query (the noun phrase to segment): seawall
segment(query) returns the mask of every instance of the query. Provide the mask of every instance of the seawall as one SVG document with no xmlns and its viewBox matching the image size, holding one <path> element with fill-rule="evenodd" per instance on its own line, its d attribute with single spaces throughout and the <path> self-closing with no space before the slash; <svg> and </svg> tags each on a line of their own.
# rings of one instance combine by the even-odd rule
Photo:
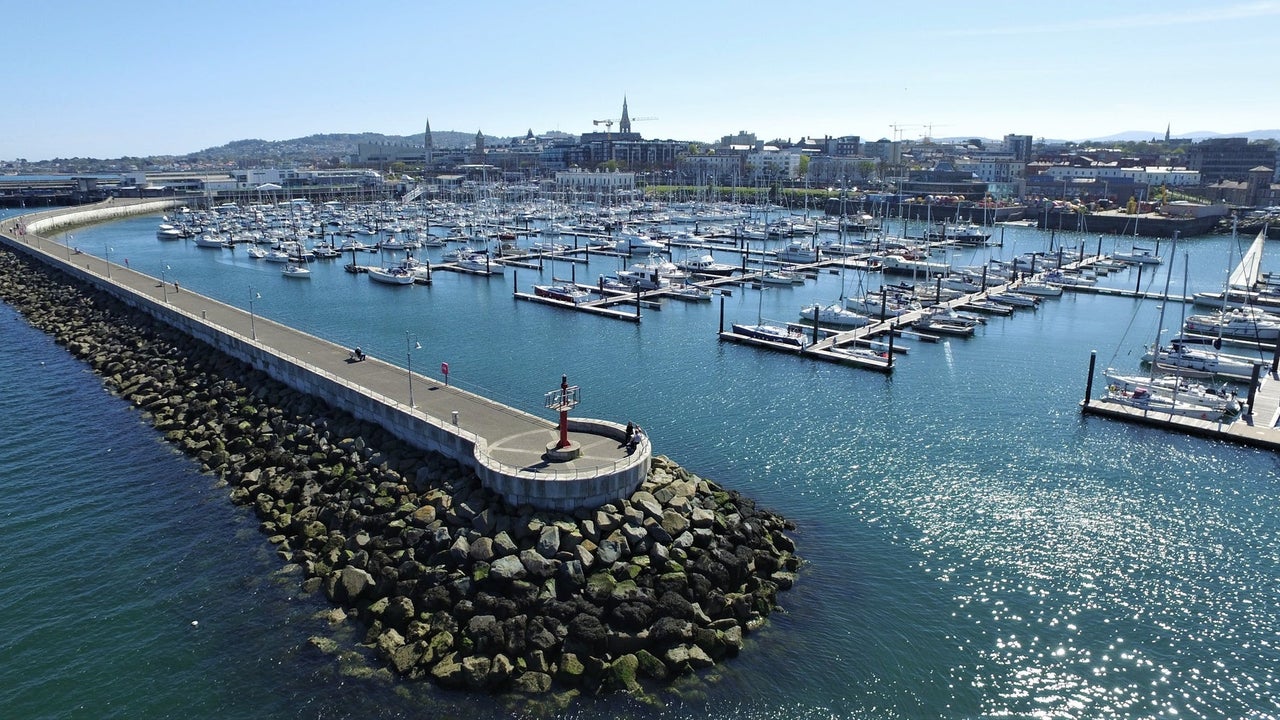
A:
<svg viewBox="0 0 1280 720">
<path fill-rule="evenodd" d="M 164 437 L 229 485 L 231 500 L 252 507 L 287 570 L 301 574 L 303 591 L 324 593 L 338 607 L 326 615 L 337 625 L 357 618 L 364 629 L 361 647 L 404 678 L 433 680 L 445 687 L 536 695 L 560 688 L 593 693 L 620 690 L 646 698 L 648 689 L 731 657 L 744 649 L 744 635 L 762 626 L 800 567 L 786 520 L 659 457 L 639 490 L 593 510 L 554 512 L 513 505 L 479 483 L 476 473 L 438 453 L 424 452 L 401 441 L 379 423 L 358 420 L 227 354 L 212 351 L 172 324 L 158 321 L 106 289 L 78 281 L 80 254 L 64 274 L 24 253 L 0 249 L 0 297 L 94 369 L 113 392 L 134 404 Z M 350 667 L 353 652 L 317 635 L 309 648 L 340 656 L 335 662 Z"/>
<path fill-rule="evenodd" d="M 41 233 L 158 212 L 177 206 L 179 201 L 117 201 L 37 213 L 17 219 L 24 231 L 14 239 L 4 238 L 9 246 L 111 294 L 132 307 L 263 372 L 294 389 L 320 399 L 359 418 L 377 424 L 413 447 L 443 454 L 476 472 L 482 483 L 515 505 L 527 504 L 546 509 L 569 510 L 594 507 L 630 496 L 647 476 L 653 447 L 646 436 L 636 451 L 624 457 L 559 466 L 553 463 L 527 469 L 509 464 L 489 450 L 493 442 L 509 436 L 523 437 L 542 430 L 549 437 L 554 427 L 547 421 L 452 387 L 447 390 L 449 407 L 463 406 L 468 423 L 453 424 L 450 411 L 442 405 L 433 412 L 426 402 L 412 406 L 391 396 L 386 387 L 376 384 L 377 374 L 362 370 L 359 384 L 343 374 L 346 350 L 322 339 L 251 316 L 237 308 L 191 293 L 155 292 L 155 279 L 93 256 L 74 254 L 70 249 L 41 237 Z M 604 420 L 574 419 L 569 430 L 595 439 L 598 445 L 616 445 L 625 432 L 623 426 Z M 265 332 L 253 332 L 250 337 L 227 328 L 250 328 L 255 324 L 274 328 L 268 343 Z M 301 357 L 332 359 L 328 363 L 302 361 Z M 484 424 L 489 435 L 467 429 Z M 530 441 L 536 445 L 546 441 L 533 434 Z"/>
</svg>

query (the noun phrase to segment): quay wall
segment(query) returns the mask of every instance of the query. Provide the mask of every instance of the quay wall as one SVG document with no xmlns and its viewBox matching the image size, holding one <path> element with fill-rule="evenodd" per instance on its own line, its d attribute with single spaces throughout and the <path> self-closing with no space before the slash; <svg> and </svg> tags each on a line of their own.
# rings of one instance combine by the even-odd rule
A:
<svg viewBox="0 0 1280 720">
<path fill-rule="evenodd" d="M 403 441 L 422 450 L 438 452 L 473 470 L 485 487 L 498 493 L 513 505 L 527 504 L 544 509 L 569 511 L 597 506 L 628 497 L 643 483 L 648 474 L 652 448 L 646 436 L 637 451 L 608 469 L 576 472 L 538 472 L 522 470 L 497 461 L 489 453 L 486 439 L 444 420 L 428 415 L 254 340 L 227 330 L 201 315 L 189 313 L 77 264 L 81 255 L 60 256 L 43 248 L 61 247 L 38 238 L 37 247 L 4 234 L 0 239 L 11 248 L 59 269 L 78 280 L 112 294 L 126 304 L 261 371 L 297 391 L 322 400 L 361 419 L 379 425 Z M 163 211 L 177 203 L 167 200 L 58 211 L 24 216 L 28 241 L 33 233 Z M 598 434 L 622 441 L 625 428 L 609 421 L 579 418 L 570 421 L 570 431 Z M 210 298 L 203 299 L 213 306 L 232 313 L 240 311 Z M 513 408 L 504 408 L 506 413 L 526 414 Z"/>
<path fill-rule="evenodd" d="M 57 231 L 67 228 L 112 221 L 134 216 L 163 212 L 169 209 L 181 206 L 183 201 L 165 198 L 164 200 L 130 201 L 110 201 L 68 210 L 64 208 L 25 215 L 21 216 L 28 233 L 38 234 L 49 231 Z"/>
</svg>

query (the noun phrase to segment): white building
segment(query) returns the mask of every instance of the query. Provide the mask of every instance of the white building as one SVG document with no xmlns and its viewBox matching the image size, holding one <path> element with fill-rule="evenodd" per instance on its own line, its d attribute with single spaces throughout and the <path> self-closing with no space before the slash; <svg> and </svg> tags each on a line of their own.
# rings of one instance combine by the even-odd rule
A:
<svg viewBox="0 0 1280 720">
<path fill-rule="evenodd" d="M 713 180 L 722 184 L 735 183 L 745 175 L 744 162 L 746 151 L 736 151 L 729 149 L 722 149 L 713 153 L 693 154 L 685 154 L 680 156 L 677 162 L 677 170 L 685 181 L 705 185 Z"/>
<path fill-rule="evenodd" d="M 557 190 L 581 200 L 588 200 L 608 204 L 633 196 L 635 192 L 635 172 L 606 171 L 569 170 L 557 172 L 554 177 Z"/>
<path fill-rule="evenodd" d="M 557 188 L 563 190 L 576 190 L 591 193 L 611 193 L 634 190 L 635 186 L 635 173 L 629 172 L 605 172 L 578 170 L 556 172 L 555 179 Z"/>
<path fill-rule="evenodd" d="M 801 155 L 797 153 L 782 153 L 775 149 L 766 148 L 762 151 L 748 154 L 745 161 L 746 171 L 750 179 L 798 179 L 801 160 Z"/>
<path fill-rule="evenodd" d="M 1163 185 L 1168 186 L 1199 186 L 1201 177 L 1199 171 L 1166 167 L 1120 168 L 1116 163 L 1096 163 L 1086 166 L 1054 165 L 1043 172 L 1057 181 L 1064 181 L 1078 178 L 1104 180 L 1111 178 L 1124 178 L 1136 183 L 1154 187 Z"/>
</svg>

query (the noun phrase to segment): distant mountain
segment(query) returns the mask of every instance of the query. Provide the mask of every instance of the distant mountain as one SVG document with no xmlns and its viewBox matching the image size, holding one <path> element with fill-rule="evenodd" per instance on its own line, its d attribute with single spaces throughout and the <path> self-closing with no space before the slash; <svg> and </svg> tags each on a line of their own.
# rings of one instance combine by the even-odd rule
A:
<svg viewBox="0 0 1280 720">
<path fill-rule="evenodd" d="M 1252 141 L 1266 139 L 1280 139 L 1280 128 L 1270 130 L 1259 130 L 1237 133 L 1221 133 L 1206 131 L 1199 131 L 1186 133 L 1182 132 L 1174 133 L 1172 137 L 1178 139 L 1204 140 L 1205 139 L 1231 137 L 1244 137 Z M 1077 142 L 1101 142 L 1112 141 L 1129 142 L 1146 141 L 1154 139 L 1164 140 L 1165 131 L 1128 131 L 1104 137 L 1093 137 Z"/>
<path fill-rule="evenodd" d="M 356 153 L 358 144 L 379 142 L 423 146 L 423 135 L 395 136 L 376 133 L 319 134 L 289 140 L 269 141 L 257 139 L 237 140 L 218 147 L 209 148 L 178 157 L 177 160 L 195 163 L 230 163 L 241 162 L 298 163 L 323 162 L 337 160 L 345 161 L 348 157 Z M 432 131 L 434 149 L 463 148 L 474 143 L 475 136 L 469 133 L 449 131 Z"/>
</svg>

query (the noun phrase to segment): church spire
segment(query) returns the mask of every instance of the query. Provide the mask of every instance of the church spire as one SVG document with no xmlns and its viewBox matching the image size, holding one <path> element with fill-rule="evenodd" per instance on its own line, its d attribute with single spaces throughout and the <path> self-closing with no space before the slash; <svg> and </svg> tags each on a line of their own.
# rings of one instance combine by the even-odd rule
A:
<svg viewBox="0 0 1280 720">
<path fill-rule="evenodd" d="M 434 147 L 429 120 L 429 118 L 425 121 L 424 140 L 424 167 L 428 167 L 432 164 L 433 158 L 433 151 Z"/>
<path fill-rule="evenodd" d="M 622 113 L 619 125 L 619 132 L 625 134 L 631 132 L 631 122 L 628 111 L 626 96 L 624 94 L 624 101 L 622 109 Z"/>
<path fill-rule="evenodd" d="M 1170 142 L 1171 122 L 1167 126 L 1164 141 L 1165 139 L 1165 143 Z"/>
</svg>

